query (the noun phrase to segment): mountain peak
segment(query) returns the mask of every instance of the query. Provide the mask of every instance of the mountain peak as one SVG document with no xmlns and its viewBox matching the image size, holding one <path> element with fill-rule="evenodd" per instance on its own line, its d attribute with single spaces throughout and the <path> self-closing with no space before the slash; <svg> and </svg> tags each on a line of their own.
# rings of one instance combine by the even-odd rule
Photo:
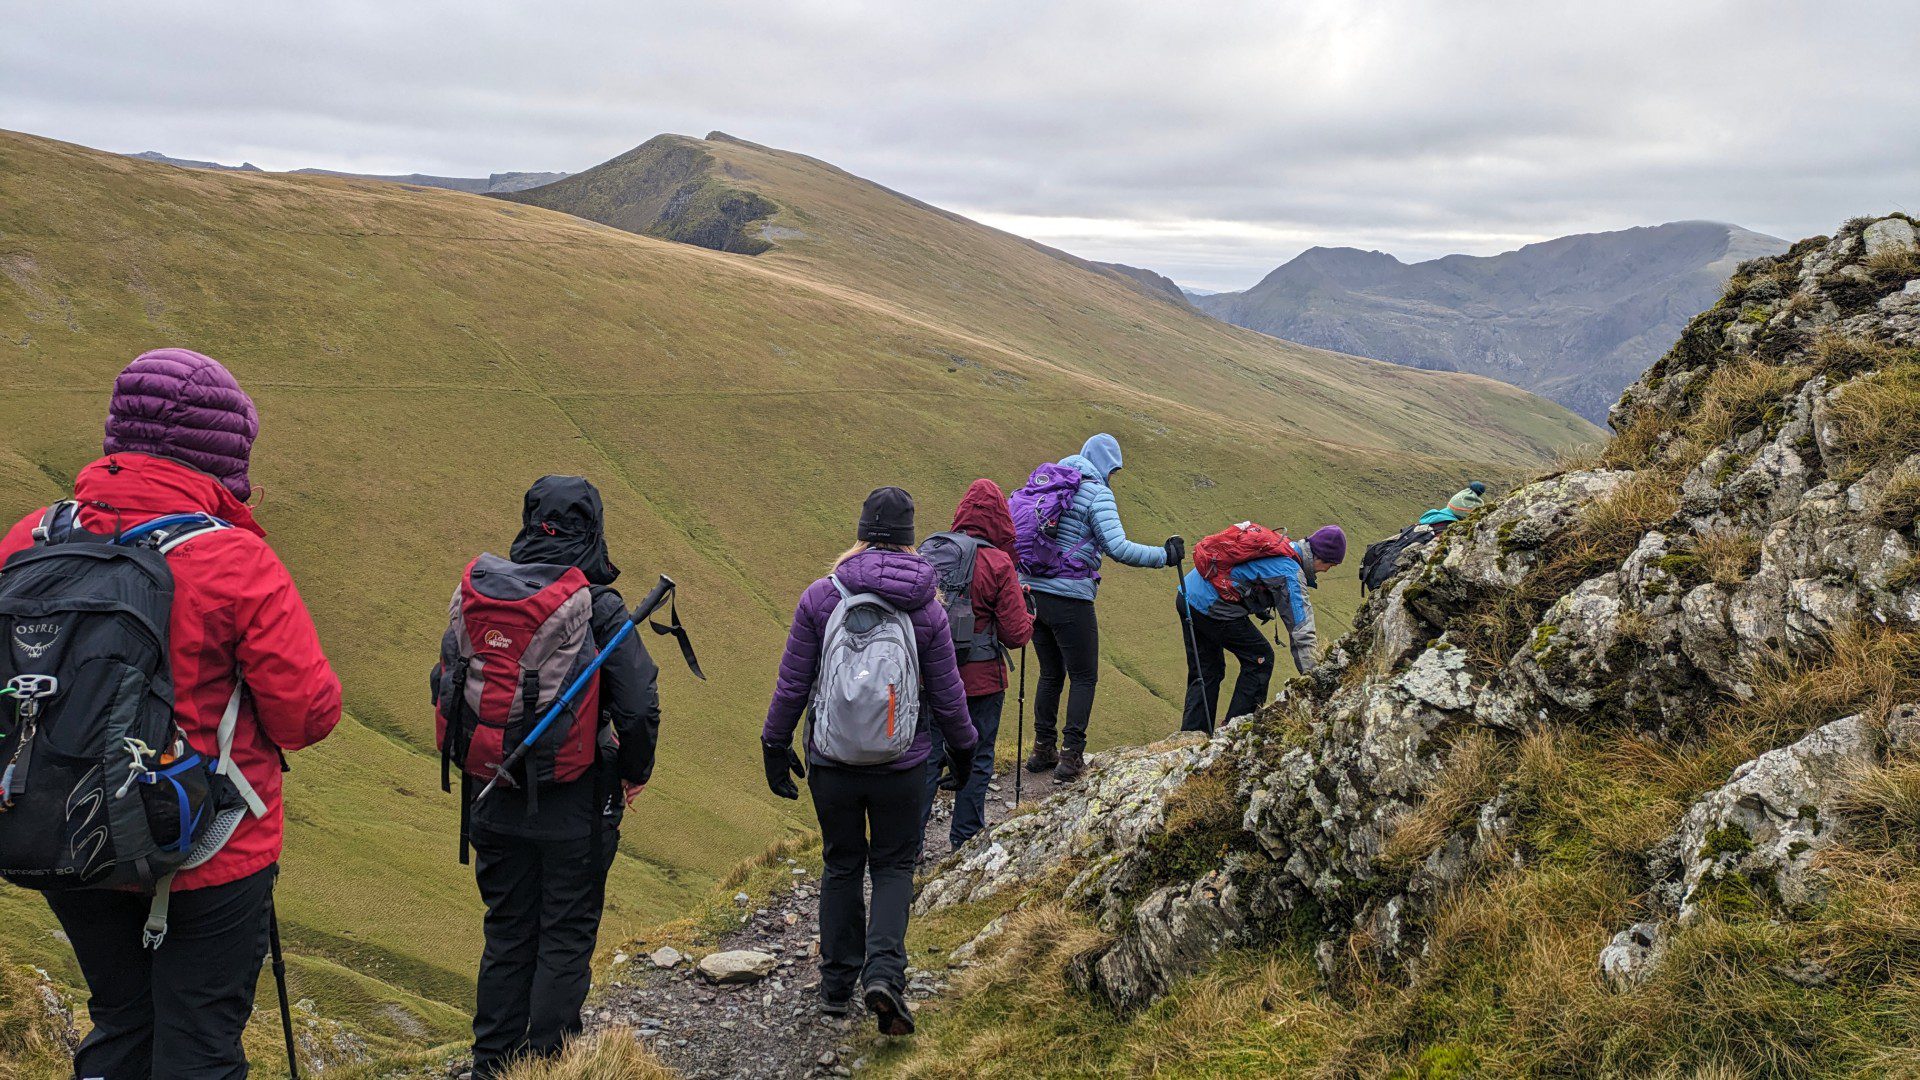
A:
<svg viewBox="0 0 1920 1080">
<path fill-rule="evenodd" d="M 1312 247 L 1270 273 L 1251 290 L 1197 300 L 1201 309 L 1242 326 L 1298 342 L 1423 368 L 1465 371 L 1527 387 L 1598 421 L 1632 378 L 1658 355 L 1692 315 L 1712 305 L 1735 266 L 1746 259 L 1777 254 L 1788 246 L 1781 240 L 1720 222 L 1680 221 L 1621 230 L 1562 236 L 1492 256 L 1454 255 L 1408 264 L 1386 253 L 1345 247 Z"/>
</svg>

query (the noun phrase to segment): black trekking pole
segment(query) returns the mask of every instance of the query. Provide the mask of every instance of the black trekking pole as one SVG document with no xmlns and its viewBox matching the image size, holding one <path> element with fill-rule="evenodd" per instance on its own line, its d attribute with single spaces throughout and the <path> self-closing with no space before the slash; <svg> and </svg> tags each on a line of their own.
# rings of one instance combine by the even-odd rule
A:
<svg viewBox="0 0 1920 1080">
<path fill-rule="evenodd" d="M 272 969 L 279 995 L 279 1003 L 290 1077 L 294 1080 L 299 1080 L 296 1043 L 291 1016 L 285 964 L 275 908 L 270 895 L 269 900 L 269 937 Z"/>
<path fill-rule="evenodd" d="M 1206 709 L 1206 730 L 1210 737 L 1215 731 L 1214 701 L 1209 701 L 1200 667 L 1200 655 L 1197 645 L 1192 611 L 1188 599 L 1184 578 L 1184 559 L 1175 562 L 1182 619 L 1190 651 L 1193 679 L 1189 684 L 1189 690 L 1196 684 L 1200 686 L 1201 703 Z"/>
<path fill-rule="evenodd" d="M 1016 744 L 1017 754 L 1013 770 L 1015 778 L 1015 797 L 1014 804 L 1017 809 L 1022 797 L 1022 776 L 1025 770 L 1024 763 L 1021 759 L 1026 753 L 1024 745 L 1025 664 L 1027 649 L 1023 644 L 1020 654 Z"/>
</svg>

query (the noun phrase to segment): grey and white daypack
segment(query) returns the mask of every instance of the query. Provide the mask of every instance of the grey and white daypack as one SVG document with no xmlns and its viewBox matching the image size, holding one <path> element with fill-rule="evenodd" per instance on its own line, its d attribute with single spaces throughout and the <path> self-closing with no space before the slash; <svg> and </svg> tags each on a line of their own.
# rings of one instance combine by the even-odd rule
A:
<svg viewBox="0 0 1920 1080">
<path fill-rule="evenodd" d="M 835 576 L 830 579 L 843 598 L 829 618 L 822 638 L 819 665 L 811 702 L 809 744 L 812 752 L 825 760 L 844 765 L 876 765 L 895 761 L 904 755 L 913 744 L 920 713 L 920 666 L 912 617 L 873 592 L 852 594 Z"/>
</svg>

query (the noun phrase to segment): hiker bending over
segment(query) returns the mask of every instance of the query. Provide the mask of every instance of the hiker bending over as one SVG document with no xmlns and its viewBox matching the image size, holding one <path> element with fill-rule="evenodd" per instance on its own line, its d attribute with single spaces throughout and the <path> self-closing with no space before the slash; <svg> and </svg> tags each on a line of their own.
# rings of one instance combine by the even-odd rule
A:
<svg viewBox="0 0 1920 1080">
<path fill-rule="evenodd" d="M 522 526 L 505 559 L 483 554 L 471 565 L 454 595 L 452 617 L 433 678 L 445 759 L 462 770 L 464 831 L 470 836 L 476 880 L 486 911 L 473 1026 L 474 1078 L 498 1077 L 519 1057 L 554 1057 L 583 1026 L 581 1014 L 623 811 L 646 785 L 654 766 L 659 717 L 655 665 L 636 634 L 627 633 L 560 720 L 543 734 L 513 779 L 475 803 L 472 799 L 502 758 L 504 732 L 515 725 L 523 734 L 629 620 L 625 600 L 612 586 L 620 573 L 609 557 L 600 492 L 583 477 L 546 476 L 525 493 Z M 522 673 L 526 654 L 550 656 L 545 662 Z"/>
<path fill-rule="evenodd" d="M 1370 544 L 1364 552 L 1359 571 L 1363 588 L 1370 590 L 1377 589 L 1398 572 L 1401 556 L 1407 551 L 1428 544 L 1448 527 L 1484 505 L 1485 483 L 1473 481 L 1452 496 L 1445 507 L 1428 510 L 1417 521 L 1394 536 Z"/>
<path fill-rule="evenodd" d="M 949 618 L 970 718 L 978 736 L 969 767 L 956 774 L 958 784 L 949 835 L 952 848 L 958 848 L 983 828 L 986 796 L 993 777 L 997 735 L 1008 682 L 1008 649 L 1026 646 L 1031 637 L 1034 623 L 1013 563 L 1014 530 L 1005 495 L 991 479 L 978 479 L 970 486 L 955 512 L 951 531 L 930 537 L 919 548 L 940 574 L 940 597 Z M 929 769 L 926 809 L 930 816 L 941 770 Z M 932 732 L 934 763 L 946 757 L 942 735 L 936 727 Z"/>
<path fill-rule="evenodd" d="M 172 348 L 143 354 L 113 384 L 103 457 L 78 471 L 73 502 L 27 514 L 0 542 L 0 617 L 11 623 L 12 648 L 0 652 L 0 681 L 32 691 L 36 675 L 57 681 L 44 698 L 0 709 L 0 760 L 11 780 L 0 822 L 0 871 L 21 868 L 23 834 L 49 822 L 56 837 L 67 823 L 66 807 L 96 799 L 115 808 L 95 860 L 170 855 L 137 845 L 176 842 L 180 814 L 157 823 L 153 812 L 205 790 L 199 831 L 181 839 L 174 876 L 153 882 L 143 861 L 138 878 L 106 877 L 119 887 L 46 892 L 88 985 L 91 1030 L 74 1053 L 76 1077 L 243 1077 L 248 1067 L 241 1041 L 269 937 L 271 896 L 282 846 L 282 752 L 302 749 L 329 735 L 341 716 L 341 686 L 325 658 L 311 616 L 248 506 L 250 451 L 259 428 L 254 405 L 223 365 L 196 352 Z M 50 605 L 30 619 L 12 604 L 37 585 L 43 598 L 80 596 L 125 568 L 106 556 L 139 548 L 143 532 L 154 576 L 112 598 L 165 624 L 164 654 L 152 653 L 150 622 Z M 160 724 L 177 723 L 177 736 L 136 738 L 123 726 L 142 706 L 105 698 L 116 691 L 142 702 L 148 693 L 130 680 L 149 671 Z M 101 761 L 84 775 L 47 749 L 52 745 Z M 58 581 L 40 576 L 40 568 L 69 560 Z M 204 770 L 224 758 L 226 773 L 209 777 Z M 102 864 L 75 876 L 109 873 Z M 170 608 L 162 585 L 170 570 Z"/>
<path fill-rule="evenodd" d="M 962 769 L 969 768 L 978 737 L 970 721 L 946 612 L 936 600 L 937 571 L 914 550 L 914 504 L 908 492 L 887 486 L 870 493 L 858 519 L 856 544 L 803 592 L 796 609 L 762 736 L 763 761 L 770 790 L 781 798 L 798 799 L 795 775 L 806 775 L 821 829 L 825 870 L 820 899 L 821 1003 L 826 1014 L 844 1015 L 858 989 L 882 1034 L 909 1035 L 915 1026 L 905 999 L 906 933 L 935 725 Z M 803 711 L 808 711 L 805 768 L 790 743 Z M 863 909 L 863 876 L 871 878 L 872 914 Z"/>
<path fill-rule="evenodd" d="M 1252 620 L 1270 621 L 1276 612 L 1288 635 L 1291 655 L 1299 673 L 1309 674 L 1317 664 L 1315 619 L 1307 590 L 1316 587 L 1318 575 L 1338 565 L 1346 555 L 1346 537 L 1338 525 L 1326 525 L 1303 541 L 1288 541 L 1269 532 L 1280 542 L 1273 552 L 1229 566 L 1208 567 L 1210 574 L 1202 574 L 1203 553 L 1215 536 L 1196 546 L 1195 567 L 1185 575 L 1175 607 L 1182 620 L 1188 667 L 1188 687 L 1181 730 L 1212 732 L 1225 668 L 1224 653 L 1231 652 L 1239 662 L 1239 672 L 1227 714 L 1228 720 L 1252 712 L 1264 702 L 1270 682 L 1275 653 Z"/>
<path fill-rule="evenodd" d="M 1178 535 L 1155 547 L 1129 541 L 1122 525 L 1111 485 L 1122 464 L 1121 448 L 1113 436 L 1101 432 L 1088 440 L 1080 453 L 1038 468 L 1010 501 L 1016 528 L 1016 553 L 1022 580 L 1033 590 L 1036 608 L 1033 645 L 1040 669 L 1035 698 L 1035 745 L 1025 767 L 1031 772 L 1054 770 L 1057 781 L 1071 781 L 1082 773 L 1087 732 L 1100 668 L 1095 602 L 1103 555 L 1130 566 L 1159 569 L 1181 561 L 1185 543 Z M 1064 688 L 1068 697 L 1065 731 L 1058 732 L 1058 712 Z"/>
</svg>

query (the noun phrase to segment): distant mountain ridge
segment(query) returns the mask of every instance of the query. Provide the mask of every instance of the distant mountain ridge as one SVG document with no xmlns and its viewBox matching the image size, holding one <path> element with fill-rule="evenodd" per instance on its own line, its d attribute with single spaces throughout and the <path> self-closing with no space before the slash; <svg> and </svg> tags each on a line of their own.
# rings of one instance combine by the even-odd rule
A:
<svg viewBox="0 0 1920 1080">
<path fill-rule="evenodd" d="M 1319 246 L 1305 251 L 1244 292 L 1190 297 L 1195 306 L 1228 322 L 1292 341 L 1417 367 L 1477 373 L 1530 389 L 1600 421 L 1620 392 L 1701 311 L 1712 305 L 1737 263 L 1783 251 L 1789 246 L 1783 240 L 1720 222 L 1682 221 L 1662 225 L 1563 237 L 1490 257 L 1455 255 L 1409 265 L 1384 252 Z"/>
<path fill-rule="evenodd" d="M 483 178 L 450 177 L 422 174 L 387 175 L 354 173 L 314 168 L 294 170 L 298 174 L 328 176 L 381 181 L 457 190 L 477 194 L 497 194 L 521 191 L 555 182 L 571 175 L 565 172 L 533 172 L 523 171 L 497 172 Z"/>
<path fill-rule="evenodd" d="M 291 170 L 297 175 L 316 175 L 380 181 L 455 190 L 478 194 L 497 194 L 519 191 L 555 182 L 571 175 L 565 172 L 510 171 L 493 173 L 486 177 L 449 177 L 415 173 L 401 175 L 365 174 L 314 168 Z M 260 173 L 265 171 L 249 162 L 236 166 L 211 161 L 174 158 L 152 150 L 124 156 L 191 169 Z"/>
<path fill-rule="evenodd" d="M 248 161 L 236 166 L 209 161 L 173 158 L 156 151 L 148 151 L 124 155 L 138 159 L 172 165 L 177 167 L 220 171 L 263 172 Z"/>
</svg>

